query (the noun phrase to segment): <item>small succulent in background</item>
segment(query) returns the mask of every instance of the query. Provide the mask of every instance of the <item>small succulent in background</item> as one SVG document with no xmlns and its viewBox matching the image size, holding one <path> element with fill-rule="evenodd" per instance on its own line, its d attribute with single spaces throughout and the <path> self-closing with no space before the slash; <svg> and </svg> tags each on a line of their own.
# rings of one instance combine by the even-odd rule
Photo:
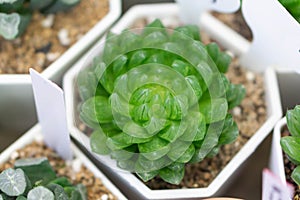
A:
<svg viewBox="0 0 300 200">
<path fill-rule="evenodd" d="M 86 188 L 80 184 L 75 186 L 71 184 L 67 178 L 63 177 L 57 177 L 55 172 L 51 166 L 46 158 L 38 158 L 34 159 L 30 158 L 31 159 L 26 159 L 16 160 L 14 168 L 9 168 L 1 172 L 0 177 L 0 200 L 12 199 L 21 200 L 47 199 L 48 200 L 68 199 L 75 200 L 87 200 Z"/>
<path fill-rule="evenodd" d="M 238 135 L 238 128 L 228 111 L 239 104 L 245 95 L 244 86 L 231 84 L 225 75 L 231 60 L 230 56 L 220 50 L 214 42 L 205 46 L 200 40 L 198 26 L 187 26 L 179 27 L 172 31 L 166 29 L 159 20 L 155 20 L 138 34 L 125 30 L 120 35 L 108 34 L 102 55 L 95 58 L 93 64 L 80 72 L 77 79 L 80 95 L 83 101 L 80 112 L 80 119 L 95 130 L 91 136 L 91 147 L 93 151 L 99 154 L 109 155 L 116 160 L 119 167 L 135 173 L 146 182 L 158 175 L 168 183 L 179 184 L 184 175 L 185 164 L 202 161 L 205 157 L 217 154 L 220 146 L 234 141 Z"/>
<path fill-rule="evenodd" d="M 279 0 L 279 1 L 289 12 L 298 22 L 299 24 L 300 22 L 300 0 Z"/>
<path fill-rule="evenodd" d="M 54 13 L 68 10 L 80 2 L 80 0 L 0 0 L 0 33 L 5 39 L 10 40 L 15 39 L 23 33 L 30 22 L 31 16 L 33 11 L 37 10 L 42 12 L 46 14 L 50 13 Z"/>
<path fill-rule="evenodd" d="M 288 110 L 286 115 L 287 123 L 288 128 L 291 135 L 292 136 L 288 136 L 282 137 L 280 142 L 283 150 L 288 156 L 291 162 L 292 162 L 298 166 L 293 170 L 291 177 L 299 187 L 300 185 L 300 106 L 298 105 L 292 110 Z"/>
</svg>

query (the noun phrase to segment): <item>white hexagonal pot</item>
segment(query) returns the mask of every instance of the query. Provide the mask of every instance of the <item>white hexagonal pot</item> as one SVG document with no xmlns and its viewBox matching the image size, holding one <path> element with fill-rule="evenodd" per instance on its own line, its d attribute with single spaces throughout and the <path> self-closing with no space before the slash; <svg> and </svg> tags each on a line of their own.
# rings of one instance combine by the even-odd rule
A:
<svg viewBox="0 0 300 200">
<path fill-rule="evenodd" d="M 100 179 L 105 187 L 113 194 L 119 199 L 122 200 L 126 199 L 126 198 L 119 190 L 101 171 L 90 161 L 88 157 L 85 156 L 83 152 L 72 143 L 71 146 L 72 151 L 74 156 L 74 158 L 79 159 L 83 165 L 93 173 L 95 177 Z M 41 132 L 41 128 L 39 124 L 37 124 L 16 141 L 12 144 L 0 154 L 0 164 L 3 164 L 9 160 L 14 152 L 16 152 L 16 150 L 21 149 L 33 142 L 36 141 L 41 141 L 43 138 Z"/>
<path fill-rule="evenodd" d="M 109 175 L 126 195 L 132 198 L 153 199 L 170 199 L 199 198 L 208 197 L 217 195 L 229 182 L 225 182 L 236 173 L 235 172 L 239 167 L 256 149 L 271 131 L 276 122 L 279 120 L 282 114 L 280 107 L 279 91 L 275 72 L 272 68 L 268 68 L 264 73 L 266 102 L 267 108 L 267 119 L 263 125 L 252 137 L 217 176 L 208 187 L 204 188 L 182 189 L 175 189 L 153 190 L 149 189 L 143 182 L 134 175 L 130 173 L 117 170 L 104 166 Z M 86 135 L 81 132 L 76 126 L 75 113 L 76 106 L 75 101 L 76 89 L 75 80 L 78 73 L 82 68 L 86 67 L 91 63 L 93 55 L 98 55 L 101 53 L 104 40 L 104 37 L 70 70 L 69 70 L 64 78 L 64 87 L 66 98 L 67 115 L 68 125 L 71 135 L 77 140 L 84 144 L 89 144 L 89 139 Z M 119 33 L 124 29 L 131 26 L 136 19 L 143 18 L 161 18 L 164 22 L 168 22 L 167 17 L 178 16 L 178 8 L 176 4 L 151 4 L 132 7 L 113 27 L 111 31 L 115 33 Z M 201 21 L 208 18 L 210 23 L 206 22 L 206 26 L 202 26 L 202 30 L 209 30 L 208 33 L 215 31 L 223 33 L 224 26 L 219 26 L 221 22 L 216 22 L 208 13 Z M 231 42 L 234 43 L 235 48 L 233 51 L 239 55 L 243 54 L 245 49 L 248 47 L 248 43 L 240 43 L 232 38 Z M 226 36 L 226 29 L 220 38 L 213 38 L 221 44 Z M 101 157 L 94 154 L 95 157 Z M 85 146 L 89 149 L 89 145 Z M 223 45 L 230 48 L 230 46 Z"/>
<path fill-rule="evenodd" d="M 5 115 L 0 115 L 0 135 L 10 131 L 15 132 L 23 132 L 32 126 L 37 121 L 36 118 L 33 94 L 32 90 L 31 81 L 29 74 L 0 74 L 0 113 L 5 113 Z M 92 28 L 78 41 L 74 44 L 63 54 L 45 70 L 42 73 L 45 77 L 61 85 L 63 75 L 72 65 L 83 54 L 93 45 L 96 40 L 100 38 L 111 25 L 118 19 L 121 14 L 121 0 L 109 0 L 109 11 L 105 17 L 101 20 Z"/>
</svg>

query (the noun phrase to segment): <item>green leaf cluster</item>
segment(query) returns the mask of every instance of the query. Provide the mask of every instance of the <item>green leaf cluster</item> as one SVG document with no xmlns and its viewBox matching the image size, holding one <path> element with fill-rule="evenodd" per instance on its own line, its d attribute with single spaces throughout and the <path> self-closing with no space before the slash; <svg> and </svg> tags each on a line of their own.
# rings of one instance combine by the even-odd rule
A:
<svg viewBox="0 0 300 200">
<path fill-rule="evenodd" d="M 218 151 L 220 146 L 234 141 L 238 135 L 238 128 L 228 111 L 239 104 L 246 94 L 243 85 L 234 85 L 226 78 L 225 74 L 231 61 L 230 56 L 220 50 L 216 43 L 206 45 L 202 44 L 198 27 L 190 25 L 169 30 L 158 20 L 156 20 L 143 29 L 141 33 L 136 33 L 126 30 L 118 35 L 109 32 L 102 54 L 95 57 L 93 63 L 78 74 L 77 81 L 80 95 L 83 102 L 80 107 L 80 119 L 94 130 L 91 139 L 91 148 L 96 153 L 110 156 L 117 161 L 119 167 L 136 173 L 145 181 L 149 180 L 158 175 L 168 183 L 179 184 L 183 177 L 185 164 L 193 162 L 199 162 L 206 157 L 215 155 Z"/>
<path fill-rule="evenodd" d="M 67 10 L 78 4 L 81 0 L 0 0 L 0 35 L 4 37 L 5 39 L 10 40 L 14 39 L 21 35 L 26 29 L 26 28 L 30 22 L 33 11 L 37 10 L 45 14 L 50 13 L 54 13 Z"/>
<path fill-rule="evenodd" d="M 16 161 L 14 168 L 9 168 L 0 173 L 0 200 L 33 200 L 37 199 L 58 200 L 86 200 L 87 196 L 86 192 L 86 188 L 81 184 L 74 186 L 67 178 L 63 177 L 57 177 L 55 172 L 51 166 L 47 158 L 40 158 L 34 159 L 21 159 Z"/>
<path fill-rule="evenodd" d="M 294 108 L 295 109 L 289 110 L 288 110 L 286 114 L 287 124 L 289 130 L 291 134 L 291 136 L 282 137 L 280 141 L 281 146 L 283 150 L 288 156 L 291 162 L 292 162 L 298 166 L 293 170 L 292 177 L 296 184 L 297 183 L 300 187 L 300 107 L 299 105 Z"/>
<path fill-rule="evenodd" d="M 299 24 L 300 22 L 300 0 L 279 0 L 279 1 L 288 11 L 298 22 Z"/>
</svg>

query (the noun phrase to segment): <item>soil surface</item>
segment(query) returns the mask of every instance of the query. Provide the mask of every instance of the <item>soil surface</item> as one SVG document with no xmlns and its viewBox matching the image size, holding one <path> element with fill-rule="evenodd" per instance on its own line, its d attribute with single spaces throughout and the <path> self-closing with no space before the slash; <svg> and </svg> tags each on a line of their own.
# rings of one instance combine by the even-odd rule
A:
<svg viewBox="0 0 300 200">
<path fill-rule="evenodd" d="M 243 36 L 250 41 L 252 41 L 253 38 L 251 30 L 245 21 L 245 20 L 240 10 L 234 13 L 225 14 L 216 12 L 211 12 L 213 16 L 214 16 L 224 23 L 237 32 Z"/>
<path fill-rule="evenodd" d="M 69 12 L 60 13 L 53 15 L 44 15 L 38 12 L 34 13 L 31 21 L 24 34 L 20 37 L 12 41 L 8 41 L 0 36 L 0 74 L 27 74 L 30 67 L 33 68 L 40 72 L 46 68 L 58 58 L 73 44 L 77 41 L 91 28 L 101 19 L 106 15 L 109 9 L 108 0 L 81 0 L 80 4 L 68 11 Z"/>
<path fill-rule="evenodd" d="M 284 167 L 286 178 L 286 180 L 294 186 L 295 193 L 294 194 L 293 200 L 300 200 L 300 186 L 299 186 L 295 183 L 291 177 L 291 175 L 293 171 L 297 166 L 289 160 L 287 154 L 286 154 L 283 152 L 282 151 L 284 163 Z M 290 131 L 289 133 L 288 129 L 286 125 L 282 131 L 281 135 L 282 137 L 291 135 L 290 134 Z"/>
<path fill-rule="evenodd" d="M 17 151 L 12 154 L 10 160 L 4 164 L 0 166 L 0 172 L 5 169 L 13 167 L 16 160 L 23 158 L 30 158 L 47 157 L 58 176 L 62 176 L 66 177 L 74 184 L 78 184 L 80 183 L 86 186 L 88 194 L 88 200 L 111 199 L 117 199 L 103 184 L 100 179 L 94 177 L 93 173 L 83 166 L 80 160 L 75 158 L 71 163 L 65 161 L 59 157 L 56 153 L 41 142 L 34 142 Z"/>
</svg>

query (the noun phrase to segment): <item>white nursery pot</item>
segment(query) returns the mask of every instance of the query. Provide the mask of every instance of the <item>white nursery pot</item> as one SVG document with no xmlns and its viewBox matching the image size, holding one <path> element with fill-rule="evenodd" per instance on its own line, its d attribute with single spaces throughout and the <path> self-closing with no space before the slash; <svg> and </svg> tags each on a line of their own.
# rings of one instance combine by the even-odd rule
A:
<svg viewBox="0 0 300 200">
<path fill-rule="evenodd" d="M 0 74 L 0 81 L 0 134 L 6 134 L 6 132 L 23 133 L 37 122 L 30 76 L 29 74 Z M 61 85 L 63 75 L 81 55 L 87 51 L 89 47 L 93 45 L 96 40 L 100 38 L 111 25 L 118 19 L 121 14 L 121 0 L 109 0 L 109 11 L 105 17 L 103 18 L 92 28 L 78 41 L 74 44 L 54 62 L 49 66 L 42 73 L 45 77 Z"/>
<path fill-rule="evenodd" d="M 71 147 L 74 157 L 80 159 L 81 163 L 94 174 L 95 177 L 100 179 L 104 186 L 113 194 L 119 199 L 122 200 L 127 199 L 112 182 L 94 165 L 73 143 L 72 142 Z M 0 154 L 0 164 L 3 164 L 8 161 L 13 153 L 17 150 L 23 148 L 31 143 L 35 141 L 41 141 L 43 138 L 41 132 L 41 128 L 39 124 L 38 124 L 33 127 L 21 137 Z"/>
<path fill-rule="evenodd" d="M 252 137 L 217 176 L 208 187 L 203 188 L 183 189 L 174 189 L 152 190 L 147 187 L 144 183 L 133 174 L 113 169 L 107 166 L 103 167 L 109 172 L 110 176 L 124 193 L 131 198 L 146 199 L 181 199 L 210 197 L 218 195 L 225 186 L 230 184 L 227 180 L 234 175 L 239 166 L 251 155 L 271 131 L 276 122 L 281 118 L 280 100 L 279 95 L 279 91 L 275 72 L 272 68 L 268 68 L 264 74 L 266 103 L 267 107 L 267 118 L 265 122 Z M 78 73 L 82 68 L 89 66 L 94 55 L 99 55 L 102 51 L 104 41 L 104 37 L 81 59 L 76 64 L 72 69 L 68 71 L 64 78 L 64 86 L 66 101 L 67 117 L 70 134 L 89 149 L 89 138 L 76 127 L 75 109 L 78 109 L 75 103 L 75 99 L 77 93 L 75 81 Z M 115 33 L 119 33 L 126 28 L 130 27 L 137 19 L 144 18 L 160 18 L 167 27 L 171 21 L 175 22 L 172 18 L 178 18 L 178 8 L 176 4 L 169 4 L 159 4 L 143 5 L 132 7 L 113 27 L 111 31 Z M 235 43 L 235 51 L 238 51 L 238 55 L 242 55 L 245 48 L 244 43 L 233 40 L 230 42 Z M 212 31 L 216 24 L 210 23 L 211 27 L 204 29 Z M 223 29 L 217 25 L 216 32 L 223 32 Z M 222 41 L 222 39 L 213 38 L 218 41 Z M 96 157 L 100 158 L 100 156 L 93 154 Z M 226 35 L 221 36 L 226 38 Z"/>
<path fill-rule="evenodd" d="M 284 169 L 284 165 L 282 153 L 282 149 L 280 143 L 281 136 L 281 132 L 284 126 L 286 126 L 287 122 L 285 117 L 284 117 L 277 123 L 274 129 L 273 134 L 271 150 L 270 163 L 270 168 L 273 173 L 279 177 L 282 182 L 282 183 L 286 183 L 286 178 Z"/>
</svg>

